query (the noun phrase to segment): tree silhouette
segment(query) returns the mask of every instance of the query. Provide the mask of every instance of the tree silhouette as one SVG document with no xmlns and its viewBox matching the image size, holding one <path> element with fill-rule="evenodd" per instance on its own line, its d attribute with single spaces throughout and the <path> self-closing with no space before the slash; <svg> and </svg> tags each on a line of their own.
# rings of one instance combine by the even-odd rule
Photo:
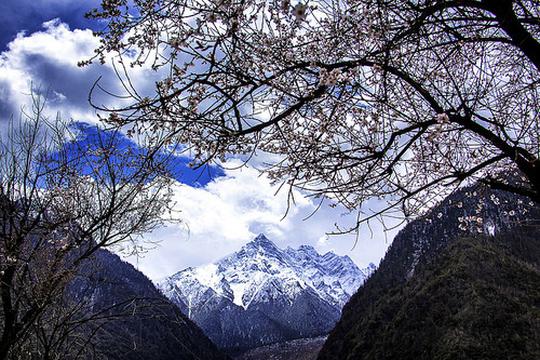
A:
<svg viewBox="0 0 540 360">
<path fill-rule="evenodd" d="M 23 111 L 20 119 L 12 122 L 0 139 L 0 359 L 62 359 L 77 358 L 67 351 L 82 352 L 84 345 L 90 343 L 91 334 L 86 334 L 84 339 L 69 343 L 77 334 L 73 332 L 85 323 L 97 319 L 103 323 L 111 309 L 100 309 L 98 313 L 86 312 L 91 306 L 85 301 L 69 296 L 70 288 L 83 267 L 91 267 L 92 257 L 99 250 L 121 244 L 135 252 L 142 244 L 137 236 L 163 223 L 163 210 L 169 206 L 170 194 L 167 190 L 169 181 L 164 158 L 157 156 L 158 148 L 135 153 L 120 147 L 118 133 L 105 133 L 96 128 L 96 136 L 91 143 L 79 143 L 72 127 L 59 119 L 48 119 L 44 112 L 45 103 L 42 97 L 34 95 L 31 111 Z M 125 308 L 127 301 L 117 306 Z"/>
<path fill-rule="evenodd" d="M 132 105 L 121 108 L 99 107 L 111 112 L 108 121 L 117 126 L 130 126 L 133 132 L 162 130 L 188 147 L 199 165 L 228 154 L 270 155 L 265 171 L 278 181 L 336 200 L 350 209 L 360 208 L 369 198 L 386 198 L 389 206 L 366 213 L 359 223 L 396 208 L 415 216 L 464 183 L 478 181 L 540 200 L 539 142 L 540 12 L 539 1 L 439 0 L 414 1 L 358 0 L 327 0 L 292 3 L 288 0 L 155 0 L 135 1 L 131 8 L 126 1 L 105 1 L 88 15 L 108 22 L 95 57 L 81 63 L 106 62 L 111 54 Z M 130 67 L 150 66 L 162 76 L 152 94 L 141 93 L 130 80 Z M 101 89 L 98 81 L 93 91 Z"/>
</svg>

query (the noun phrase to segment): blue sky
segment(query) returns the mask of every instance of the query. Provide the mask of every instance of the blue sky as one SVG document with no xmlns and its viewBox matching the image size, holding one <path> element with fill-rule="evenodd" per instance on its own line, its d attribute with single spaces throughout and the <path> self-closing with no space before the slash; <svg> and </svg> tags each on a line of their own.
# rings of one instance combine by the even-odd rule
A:
<svg viewBox="0 0 540 360">
<path fill-rule="evenodd" d="M 0 22 L 2 29 L 0 33 L 0 51 L 6 50 L 6 46 L 19 32 L 24 31 L 28 33 L 32 33 L 41 29 L 43 23 L 54 18 L 58 18 L 70 25 L 71 28 L 91 28 L 95 30 L 99 30 L 101 25 L 94 21 L 85 18 L 84 14 L 93 7 L 99 6 L 100 0 L 2 0 L 0 3 Z"/>
<path fill-rule="evenodd" d="M 99 30 L 103 25 L 96 21 L 85 18 L 84 14 L 94 7 L 99 6 L 100 0 L 4 0 L 0 5 L 0 23 L 2 27 L 0 34 L 0 51 L 7 51 L 10 43 L 18 36 L 31 34 L 43 30 L 43 24 L 55 19 L 64 23 L 71 29 L 84 29 Z M 35 81 L 32 85 L 37 93 L 47 97 L 52 104 L 65 94 L 69 94 L 71 104 L 82 107 L 88 106 L 88 98 L 89 88 L 98 77 L 104 75 L 104 85 L 114 87 L 109 80 L 115 78 L 109 70 L 99 74 L 92 72 L 81 72 L 78 68 L 66 67 L 40 53 L 31 53 L 24 57 L 24 61 L 27 65 L 27 71 L 33 74 Z M 185 157 L 173 156 L 171 163 L 171 171 L 177 180 L 185 184 L 198 187 L 205 185 L 215 177 L 223 175 L 223 171 L 213 165 L 198 169 L 193 169 L 188 166 L 189 159 Z M 76 122 L 75 125 L 81 134 L 79 142 L 83 146 L 96 140 L 96 127 L 83 122 Z M 5 119 L 18 112 L 20 104 L 0 96 L 0 118 Z M 125 136 L 119 135 L 117 146 L 136 149 L 137 145 Z M 77 77 L 77 81 L 67 81 Z"/>
<path fill-rule="evenodd" d="M 122 152 L 130 149 L 132 154 L 142 154 L 143 150 L 132 140 L 128 138 L 125 134 L 117 132 L 101 130 L 95 125 L 82 122 L 78 122 L 73 124 L 79 135 L 76 143 L 71 145 L 72 151 L 78 151 L 78 149 L 93 149 L 95 144 L 99 142 L 106 144 L 113 143 L 118 150 Z M 169 154 L 162 154 L 163 157 L 167 156 L 166 164 L 171 175 L 179 182 L 194 188 L 203 187 L 216 178 L 224 175 L 223 170 L 217 166 L 208 166 L 197 168 L 193 168 L 189 166 L 189 158 L 182 156 L 177 156 Z"/>
<path fill-rule="evenodd" d="M 254 168 L 262 159 L 254 159 L 250 166 L 239 168 L 240 160 L 232 158 L 222 169 L 216 167 L 194 171 L 187 166 L 189 158 L 178 156 L 173 159 L 177 182 L 174 186 L 175 206 L 183 220 L 182 224 L 172 224 L 144 235 L 143 242 L 150 244 L 158 243 L 141 258 L 126 258 L 153 279 L 158 279 L 189 266 L 195 266 L 214 261 L 236 250 L 262 231 L 281 248 L 311 243 L 321 254 L 330 251 L 349 256 L 362 268 L 371 262 L 379 263 L 397 230 L 384 232 L 382 224 L 375 222 L 361 230 L 355 247 L 356 234 L 328 238 L 325 233 L 335 229 L 335 223 L 345 227 L 354 223 L 358 213 L 350 213 L 340 206 L 332 207 L 326 200 L 314 216 L 308 217 L 319 205 L 318 201 L 295 190 L 296 205 L 287 211 L 287 189 L 277 192 L 278 187 Z M 19 113 L 21 107 L 28 107 L 30 86 L 48 97 L 47 108 L 52 118 L 57 114 L 66 119 L 73 119 L 82 131 L 79 140 L 82 144 L 92 141 L 98 120 L 96 111 L 88 104 L 88 93 L 94 81 L 102 76 L 104 86 L 114 91 L 119 85 L 110 64 L 79 68 L 76 63 L 91 56 L 99 40 L 92 35 L 92 30 L 102 25 L 84 19 L 84 13 L 99 2 L 95 0 L 0 0 L 0 133 L 10 115 Z M 149 92 L 153 91 L 156 74 L 147 68 L 133 69 L 132 78 L 139 90 Z M 113 100 L 106 97 L 95 97 L 97 104 L 115 105 Z M 122 146 L 137 147 L 131 140 L 121 135 Z M 366 207 L 377 206 L 376 202 L 366 204 Z"/>
</svg>

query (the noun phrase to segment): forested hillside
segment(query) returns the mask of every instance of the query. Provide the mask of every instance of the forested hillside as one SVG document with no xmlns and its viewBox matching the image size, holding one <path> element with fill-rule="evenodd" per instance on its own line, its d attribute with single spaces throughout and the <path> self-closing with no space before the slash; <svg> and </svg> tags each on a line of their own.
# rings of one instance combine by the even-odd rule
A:
<svg viewBox="0 0 540 360">
<path fill-rule="evenodd" d="M 410 223 L 396 238 L 380 267 L 345 307 L 342 318 L 323 347 L 318 359 L 493 359 L 497 358 L 536 359 L 540 354 L 540 311 L 539 228 L 533 220 L 538 218 L 536 209 L 523 206 L 524 199 L 490 191 L 480 193 L 478 189 L 465 189 L 447 200 L 426 217 Z M 474 213 L 477 203 L 486 204 L 477 215 L 484 220 L 474 222 L 481 225 L 481 230 L 461 226 L 459 220 Z M 511 221 L 508 216 L 511 211 L 514 217 Z M 466 196 L 473 191 L 477 196 Z M 495 200 L 483 203 L 486 198 Z"/>
</svg>

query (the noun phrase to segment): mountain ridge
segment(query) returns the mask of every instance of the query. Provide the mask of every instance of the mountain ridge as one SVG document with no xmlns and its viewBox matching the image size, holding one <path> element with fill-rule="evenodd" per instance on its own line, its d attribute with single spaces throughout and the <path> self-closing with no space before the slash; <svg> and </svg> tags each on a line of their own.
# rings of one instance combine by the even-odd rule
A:
<svg viewBox="0 0 540 360">
<path fill-rule="evenodd" d="M 428 296 L 421 297 L 414 291 L 409 291 L 413 286 L 424 291 L 430 286 L 430 293 L 452 302 L 461 301 L 452 297 L 456 290 L 472 293 L 478 290 L 468 282 L 455 283 L 451 278 L 442 276 L 437 278 L 437 282 L 430 283 L 430 278 L 427 274 L 439 271 L 444 274 L 445 266 L 454 270 L 460 276 L 466 279 L 466 272 L 461 271 L 464 265 L 472 269 L 481 268 L 475 263 L 480 257 L 474 258 L 461 251 L 465 238 L 478 242 L 498 239 L 495 252 L 489 242 L 487 246 L 494 256 L 485 260 L 497 264 L 497 253 L 505 255 L 504 247 L 511 247 L 517 257 L 511 258 L 515 265 L 524 259 L 530 264 L 537 263 L 538 249 L 515 250 L 524 244 L 536 246 L 537 241 L 526 242 L 524 235 L 538 238 L 538 226 L 531 226 L 519 234 L 520 228 L 540 218 L 538 206 L 525 197 L 487 188 L 478 184 L 470 187 L 461 189 L 444 200 L 427 214 L 407 224 L 397 235 L 377 270 L 344 307 L 341 318 L 329 336 L 317 359 L 373 359 L 394 358 L 404 348 L 416 351 L 430 344 L 418 345 L 422 340 L 413 340 L 435 335 L 418 325 L 427 320 L 438 330 L 459 320 L 459 325 L 467 326 L 475 323 L 463 318 L 455 320 L 445 303 Z M 470 338 L 454 337 L 460 347 L 468 345 L 458 341 L 468 341 L 472 344 L 483 339 L 475 332 L 462 332 L 469 334 Z M 401 336 L 394 330 L 406 323 L 410 332 L 407 341 L 398 342 Z M 482 273 L 473 273 L 468 277 L 480 285 L 485 280 Z M 415 351 L 414 356 L 400 356 L 404 359 L 433 358 L 428 351 L 421 356 Z M 472 306 L 467 301 L 480 301 L 488 297 L 468 297 L 463 306 Z M 405 308 L 411 301 L 426 305 L 422 308 Z M 491 357 L 441 356 L 445 359 L 464 358 L 487 358 Z M 492 282 L 486 289 L 495 293 L 500 289 Z M 488 316 L 476 320 L 489 324 L 492 319 Z M 431 343 L 443 344 L 442 334 Z M 480 254 L 486 254 L 484 245 L 480 250 L 469 247 Z M 494 308 L 504 309 L 504 303 L 498 303 Z M 416 323 L 406 322 L 410 319 L 417 319 Z M 494 326 L 490 334 L 496 334 Z M 508 331 L 505 336 L 514 336 Z M 433 346 L 433 351 L 442 350 Z M 527 301 L 534 301 L 533 297 Z"/>
<path fill-rule="evenodd" d="M 244 349 L 297 338 L 323 335 L 330 331 L 339 316 L 344 304 L 376 267 L 372 264 L 362 270 L 347 256 L 340 256 L 330 251 L 321 256 L 312 246 L 303 245 L 296 249 L 289 247 L 282 250 L 262 233 L 236 251 L 211 264 L 188 268 L 175 273 L 158 284 L 161 291 L 191 319 L 195 321 L 219 347 L 227 349 Z"/>
<path fill-rule="evenodd" d="M 94 256 L 81 267 L 80 273 L 67 289 L 70 298 L 86 304 L 92 312 L 109 316 L 111 321 L 90 323 L 83 333 L 95 333 L 95 337 L 92 341 L 95 352 L 103 359 L 120 359 L 124 360 L 147 359 L 158 359 L 227 360 L 227 356 L 219 351 L 198 326 L 178 310 L 176 306 L 166 299 L 149 279 L 131 264 L 122 260 L 118 255 L 102 249 L 97 251 Z M 115 305 L 126 303 L 120 307 Z"/>
</svg>

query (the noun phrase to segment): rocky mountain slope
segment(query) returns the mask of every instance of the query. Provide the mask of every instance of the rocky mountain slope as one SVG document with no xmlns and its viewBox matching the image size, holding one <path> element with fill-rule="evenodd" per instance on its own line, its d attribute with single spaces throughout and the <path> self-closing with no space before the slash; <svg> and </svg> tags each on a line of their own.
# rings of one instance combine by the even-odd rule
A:
<svg viewBox="0 0 540 360">
<path fill-rule="evenodd" d="M 339 256 L 331 252 L 320 256 L 312 246 L 302 246 L 297 249 L 280 249 L 265 236 L 261 234 L 238 251 L 213 264 L 183 270 L 162 281 L 159 286 L 163 293 L 183 311 L 190 319 L 194 320 L 219 347 L 232 351 L 240 350 L 292 339 L 317 336 L 328 333 L 340 316 L 341 308 L 375 268 L 373 264 L 361 271 L 348 256 Z"/>
<path fill-rule="evenodd" d="M 535 204 L 521 197 L 476 186 L 456 192 L 425 216 L 410 223 L 398 234 L 378 269 L 344 308 L 342 316 L 319 354 L 319 359 L 489 359 L 498 358 L 531 359 L 538 358 L 540 330 L 539 297 L 539 227 L 533 223 L 540 218 Z"/>
<path fill-rule="evenodd" d="M 35 359 L 64 360 L 86 359 L 113 360 L 224 360 L 228 359 L 204 334 L 201 330 L 161 293 L 147 277 L 116 255 L 104 249 L 96 249 L 96 244 L 84 238 L 71 238 L 77 231 L 69 232 L 77 227 L 59 227 L 52 221 L 39 222 L 40 218 L 21 220 L 29 216 L 31 207 L 25 208 L 23 199 L 14 203 L 0 194 L 0 223 L 1 233 L 0 260 L 1 276 L 10 271 L 12 278 L 8 286 L 6 276 L 2 277 L 4 289 L 0 302 L 0 332 L 4 349 L 10 347 L 3 358 L 20 360 Z M 10 340 L 6 330 L 8 321 L 19 331 L 13 344 L 8 344 Z M 15 256 L 6 256 L 7 250 L 17 244 Z M 15 233 L 18 237 L 16 243 L 9 241 Z M 71 248 L 59 245 L 71 243 Z M 11 266 L 7 267 L 8 259 Z"/>
<path fill-rule="evenodd" d="M 223 360 L 227 359 L 193 322 L 185 317 L 175 306 L 160 293 L 149 279 L 130 264 L 123 261 L 117 256 L 107 251 L 101 250 L 91 260 L 86 262 L 77 277 L 68 288 L 68 295 L 74 303 L 81 304 L 82 316 L 96 317 L 95 320 L 89 322 L 78 330 L 79 335 L 94 335 L 87 338 L 92 344 L 91 348 L 94 355 L 101 359 L 130 360 L 143 359 L 170 360 Z"/>
</svg>

